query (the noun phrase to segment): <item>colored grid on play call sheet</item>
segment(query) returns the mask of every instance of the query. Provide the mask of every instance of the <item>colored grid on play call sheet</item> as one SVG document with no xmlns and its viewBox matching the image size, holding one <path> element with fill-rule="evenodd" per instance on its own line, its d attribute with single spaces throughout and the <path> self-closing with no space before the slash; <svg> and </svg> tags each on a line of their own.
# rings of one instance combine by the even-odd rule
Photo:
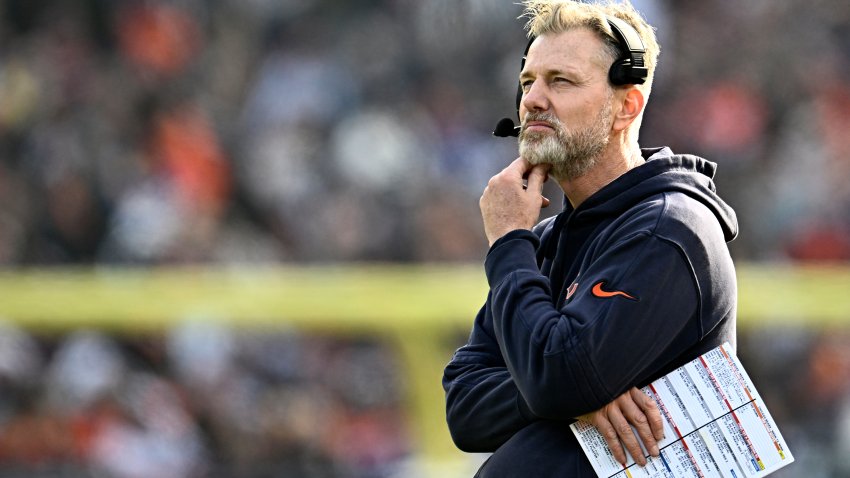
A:
<svg viewBox="0 0 850 478">
<path fill-rule="evenodd" d="M 791 463 L 794 459 L 776 425 L 743 367 L 727 342 L 645 387 L 643 391 L 655 400 L 663 417 L 665 438 L 660 442 L 661 456 L 654 458 L 644 451 L 648 464 L 640 468 L 629 454 L 626 468 L 617 462 L 599 432 L 589 423 L 581 421 L 572 425 L 573 430 L 600 478 L 735 478 L 762 477 Z"/>
</svg>

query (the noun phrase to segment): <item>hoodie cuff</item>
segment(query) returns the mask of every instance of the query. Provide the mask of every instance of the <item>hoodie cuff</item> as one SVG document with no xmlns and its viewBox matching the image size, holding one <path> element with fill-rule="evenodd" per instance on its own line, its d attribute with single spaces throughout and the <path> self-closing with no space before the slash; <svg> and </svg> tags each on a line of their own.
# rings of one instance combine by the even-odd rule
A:
<svg viewBox="0 0 850 478">
<path fill-rule="evenodd" d="M 508 274 L 519 270 L 525 270 L 539 272 L 536 256 L 536 250 L 539 245 L 539 239 L 533 232 L 523 229 L 518 229 L 509 232 L 494 242 L 487 255 L 485 262 L 485 271 L 491 288 L 501 283 Z"/>
</svg>

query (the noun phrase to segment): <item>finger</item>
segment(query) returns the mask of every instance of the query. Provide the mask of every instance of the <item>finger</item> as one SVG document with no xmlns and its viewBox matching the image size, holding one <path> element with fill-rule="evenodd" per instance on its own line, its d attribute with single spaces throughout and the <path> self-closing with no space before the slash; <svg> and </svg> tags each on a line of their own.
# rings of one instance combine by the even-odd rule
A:
<svg viewBox="0 0 850 478">
<path fill-rule="evenodd" d="M 619 440 L 617 432 L 612 424 L 608 420 L 603 418 L 600 413 L 593 413 L 591 423 L 594 425 L 605 440 L 612 453 L 615 460 L 624 466 L 626 463 L 626 454 Z"/>
<path fill-rule="evenodd" d="M 639 465 L 643 466 L 647 463 L 637 438 L 634 432 L 618 406 L 609 407 L 608 417 L 616 432 L 621 442 L 632 457 Z"/>
<path fill-rule="evenodd" d="M 659 410 L 656 403 L 652 398 L 642 391 L 636 388 L 632 388 L 630 392 L 634 400 L 642 409 L 649 425 L 656 440 L 659 441 L 664 438 L 663 421 Z"/>
<path fill-rule="evenodd" d="M 509 164 L 503 171 L 504 172 L 511 175 L 513 177 L 525 178 L 532 166 L 528 162 L 525 158 L 519 157 Z"/>
<path fill-rule="evenodd" d="M 543 186 L 546 180 L 549 166 L 543 165 L 535 165 L 530 171 L 528 178 L 528 189 L 537 193 L 542 192 Z"/>
<path fill-rule="evenodd" d="M 541 204 L 541 208 L 545 208 L 549 206 L 551 202 L 550 201 L 549 199 L 544 196 L 541 196 L 542 199 Z"/>
<path fill-rule="evenodd" d="M 630 393 L 622 396 L 623 399 L 619 401 L 620 409 L 627 420 L 634 428 L 647 451 L 654 456 L 658 456 L 659 452 L 658 446 L 646 416 L 639 406 L 639 402 L 636 401 L 641 399 Z"/>
</svg>

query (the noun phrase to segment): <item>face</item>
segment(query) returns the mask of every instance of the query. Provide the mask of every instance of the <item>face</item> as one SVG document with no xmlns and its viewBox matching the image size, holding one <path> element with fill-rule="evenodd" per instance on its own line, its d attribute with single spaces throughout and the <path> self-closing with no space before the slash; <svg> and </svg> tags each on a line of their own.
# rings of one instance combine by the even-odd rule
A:
<svg viewBox="0 0 850 478">
<path fill-rule="evenodd" d="M 604 54 L 604 43 L 590 29 L 578 28 L 555 35 L 544 35 L 536 39 L 529 50 L 520 79 L 524 94 L 520 106 L 520 116 L 523 120 L 519 140 L 520 155 L 533 164 L 552 164 L 550 175 L 559 180 L 579 178 L 592 167 L 608 143 L 612 122 L 613 90 L 608 83 L 607 74 L 610 62 Z"/>
</svg>

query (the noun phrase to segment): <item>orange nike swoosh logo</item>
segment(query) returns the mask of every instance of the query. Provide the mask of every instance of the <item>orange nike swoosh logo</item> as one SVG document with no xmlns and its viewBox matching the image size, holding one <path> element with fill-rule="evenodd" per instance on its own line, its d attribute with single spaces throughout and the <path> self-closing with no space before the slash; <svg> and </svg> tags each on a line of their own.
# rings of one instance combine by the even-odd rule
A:
<svg viewBox="0 0 850 478">
<path fill-rule="evenodd" d="M 629 299 L 633 300 L 637 300 L 636 298 L 629 294 L 625 292 L 617 290 L 611 291 L 607 291 L 602 288 L 606 281 L 600 281 L 593 286 L 592 290 L 592 294 L 597 297 L 604 298 L 608 298 L 618 296 L 622 296 Z"/>
</svg>

